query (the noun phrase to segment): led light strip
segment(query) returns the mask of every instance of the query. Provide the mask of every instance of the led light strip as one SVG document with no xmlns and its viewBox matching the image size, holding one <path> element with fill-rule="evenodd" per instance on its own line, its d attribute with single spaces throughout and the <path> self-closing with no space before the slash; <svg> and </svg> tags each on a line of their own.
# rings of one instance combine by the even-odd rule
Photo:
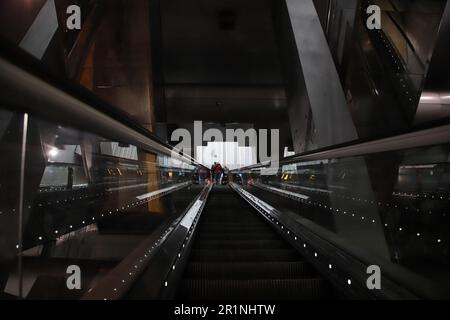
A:
<svg viewBox="0 0 450 320">
<path fill-rule="evenodd" d="M 262 200 L 248 192 L 241 187 L 231 182 L 231 187 L 252 206 L 270 221 L 283 233 L 287 236 L 291 238 L 295 242 L 299 242 L 304 244 L 301 247 L 303 254 L 314 257 L 314 260 L 316 260 L 320 263 L 326 263 L 329 270 L 334 269 L 342 274 L 342 279 L 340 279 L 341 282 L 347 284 L 348 286 L 352 286 L 352 277 L 348 274 L 331 263 L 322 261 L 324 257 L 320 255 L 313 247 L 309 242 L 307 245 L 307 241 L 302 237 L 298 235 L 277 218 L 276 209 L 266 203 Z"/>
</svg>

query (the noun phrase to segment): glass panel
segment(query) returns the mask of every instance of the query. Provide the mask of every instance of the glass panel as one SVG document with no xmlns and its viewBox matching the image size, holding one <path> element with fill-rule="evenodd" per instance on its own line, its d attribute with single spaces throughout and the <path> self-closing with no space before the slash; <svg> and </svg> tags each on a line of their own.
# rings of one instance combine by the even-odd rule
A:
<svg viewBox="0 0 450 320">
<path fill-rule="evenodd" d="M 334 233 L 350 247 L 356 247 L 375 259 L 381 259 L 389 263 L 399 265 L 424 277 L 448 293 L 450 281 L 449 267 L 450 231 L 450 166 L 449 157 L 450 145 L 440 145 L 407 150 L 374 154 L 359 157 L 328 159 L 307 162 L 285 163 L 275 170 L 264 168 L 235 172 L 232 177 L 242 183 L 248 191 L 279 210 L 303 217 L 325 229 Z"/>
<path fill-rule="evenodd" d="M 23 297 L 29 299 L 79 299 L 101 277 L 117 265 L 144 240 L 160 228 L 167 226 L 180 215 L 204 186 L 200 184 L 192 186 L 195 165 L 161 154 L 146 151 L 127 141 L 114 141 L 105 137 L 49 122 L 33 117 L 29 118 L 25 178 L 25 209 L 23 217 L 23 232 L 22 269 L 18 272 L 18 200 L 18 185 L 20 168 L 21 116 L 0 110 L 0 133 L 2 153 L 9 157 L 2 157 L 1 194 L 2 198 L 0 211 L 1 227 L 1 297 L 17 297 L 19 293 L 19 279 L 22 279 Z M 70 276 L 77 267 L 81 271 L 80 290 L 70 290 Z M 78 285 L 75 279 L 72 285 Z"/>
</svg>

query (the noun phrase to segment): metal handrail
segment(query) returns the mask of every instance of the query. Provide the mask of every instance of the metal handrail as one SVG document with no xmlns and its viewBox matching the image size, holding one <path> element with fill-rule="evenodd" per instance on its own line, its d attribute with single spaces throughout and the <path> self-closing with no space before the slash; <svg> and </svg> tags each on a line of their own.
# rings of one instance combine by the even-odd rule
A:
<svg viewBox="0 0 450 320">
<path fill-rule="evenodd" d="M 2 96 L 0 97 L 4 107 L 24 113 L 30 113 L 44 119 L 66 124 L 80 129 L 123 142 L 131 143 L 145 150 L 173 157 L 181 161 L 200 165 L 196 160 L 169 145 L 165 145 L 154 137 L 139 131 L 99 110 L 93 105 L 88 104 L 65 90 L 56 87 L 34 74 L 17 66 L 0 56 L 0 85 L 2 89 Z"/>
<path fill-rule="evenodd" d="M 448 124 L 432 128 L 391 137 L 363 142 L 350 143 L 344 146 L 324 148 L 324 149 L 291 156 L 283 159 L 278 163 L 281 165 L 290 164 L 298 162 L 353 157 L 379 153 L 396 151 L 435 145 L 450 143 L 450 125 Z M 267 167 L 271 165 L 270 161 L 231 171 L 234 172 L 241 170 L 249 170 Z"/>
</svg>

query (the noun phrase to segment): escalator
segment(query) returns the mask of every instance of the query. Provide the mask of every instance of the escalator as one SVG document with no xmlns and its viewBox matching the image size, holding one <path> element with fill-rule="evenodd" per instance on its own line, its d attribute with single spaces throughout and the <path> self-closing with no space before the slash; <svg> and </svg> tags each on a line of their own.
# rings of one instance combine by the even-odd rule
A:
<svg viewBox="0 0 450 320">
<path fill-rule="evenodd" d="M 450 163 L 450 125 L 445 124 L 391 137 L 363 142 L 365 135 L 359 141 L 293 155 L 274 164 L 266 161 L 247 167 L 234 169 L 222 180 L 230 186 L 212 186 L 208 162 L 203 165 L 137 123 L 131 118 L 83 91 L 56 80 L 0 54 L 0 82 L 5 93 L 0 98 L 0 151 L 9 156 L 0 158 L 4 174 L 0 176 L 0 299 L 163 300 L 216 300 L 383 299 L 449 298 L 450 234 Z M 414 74 L 407 67 L 388 33 L 380 29 L 369 33 L 362 42 L 368 61 L 367 75 L 377 89 L 364 96 L 364 89 L 357 86 L 351 94 L 362 103 L 348 106 L 363 111 L 354 113 L 360 129 L 387 128 L 396 123 L 398 105 L 413 116 L 420 95 L 414 89 Z M 229 127 L 260 128 L 256 123 L 219 121 Z M 156 121 L 156 132 L 175 129 L 174 124 Z M 363 76 L 356 63 L 357 72 L 350 81 L 359 85 Z M 253 94 L 262 101 L 257 87 Z M 70 287 L 70 278 L 79 285 Z M 237 148 L 242 143 L 233 141 Z"/>
<path fill-rule="evenodd" d="M 314 269 L 302 259 L 298 252 L 282 239 L 256 211 L 242 199 L 229 187 L 215 187 L 211 192 L 198 226 L 198 230 L 185 272 L 180 282 L 176 298 L 193 300 L 216 299 L 322 299 L 332 297 L 333 293 L 328 283 L 316 273 Z"/>
</svg>

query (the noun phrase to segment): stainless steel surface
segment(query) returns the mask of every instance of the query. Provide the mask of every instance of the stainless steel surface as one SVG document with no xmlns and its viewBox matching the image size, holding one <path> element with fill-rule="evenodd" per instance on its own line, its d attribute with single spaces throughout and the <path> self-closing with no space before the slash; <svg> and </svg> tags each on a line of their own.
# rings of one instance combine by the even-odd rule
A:
<svg viewBox="0 0 450 320">
<path fill-rule="evenodd" d="M 416 115 L 415 123 L 419 124 L 422 123 L 450 117 L 450 91 L 423 91 L 421 96 L 420 101 Z"/>
<path fill-rule="evenodd" d="M 315 160 L 329 158 L 340 158 L 345 157 L 358 156 L 375 153 L 393 151 L 419 147 L 443 144 L 450 142 L 450 125 L 449 125 L 439 127 L 407 134 L 389 138 L 363 143 L 353 145 L 332 150 L 314 153 L 310 155 L 295 157 L 296 160 Z"/>
<path fill-rule="evenodd" d="M 442 18 L 433 54 L 431 58 L 428 74 L 425 83 L 425 87 L 421 97 L 415 119 L 415 123 L 422 123 L 434 120 L 450 117 L 450 65 L 448 64 L 450 53 L 449 41 L 450 37 L 450 2 L 447 2 Z"/>
<path fill-rule="evenodd" d="M 375 153 L 402 150 L 412 148 L 445 144 L 450 142 L 450 125 L 446 125 L 438 127 L 406 134 L 388 138 L 361 143 L 352 144 L 348 146 L 336 148 L 324 151 L 314 152 L 310 154 L 300 155 L 290 157 L 281 162 L 284 164 L 301 161 L 308 161 L 347 157 L 362 156 Z M 271 164 L 269 163 L 253 165 L 244 169 L 248 169 L 268 166 Z"/>
</svg>

